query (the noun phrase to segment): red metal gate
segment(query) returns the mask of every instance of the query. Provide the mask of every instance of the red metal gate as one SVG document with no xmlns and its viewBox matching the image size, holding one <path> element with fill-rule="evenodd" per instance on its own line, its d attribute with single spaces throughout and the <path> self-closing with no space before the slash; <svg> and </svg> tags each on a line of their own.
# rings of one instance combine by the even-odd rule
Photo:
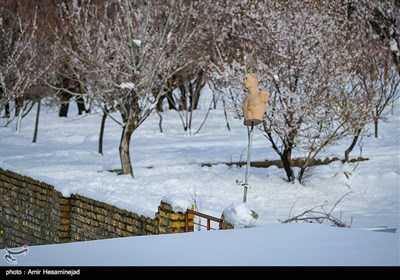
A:
<svg viewBox="0 0 400 280">
<path fill-rule="evenodd" d="M 195 224 L 207 228 L 207 230 L 211 230 L 211 229 L 215 230 L 215 228 L 211 228 L 211 221 L 217 222 L 219 226 L 218 230 L 221 226 L 222 220 L 220 219 L 206 214 L 192 210 L 187 210 L 185 214 L 185 232 L 189 232 L 189 214 L 193 214 L 194 216 L 198 216 L 207 219 L 207 226 L 205 226 L 199 223 L 193 223 Z"/>
</svg>

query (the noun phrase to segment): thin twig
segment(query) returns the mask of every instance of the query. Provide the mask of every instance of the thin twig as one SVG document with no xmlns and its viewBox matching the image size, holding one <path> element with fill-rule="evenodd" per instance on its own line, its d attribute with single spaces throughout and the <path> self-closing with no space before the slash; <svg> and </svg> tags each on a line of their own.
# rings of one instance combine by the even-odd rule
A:
<svg viewBox="0 0 400 280">
<path fill-rule="evenodd" d="M 340 212 L 340 218 L 335 218 L 337 217 L 332 216 L 332 212 L 343 199 L 343 198 L 352 193 L 352 191 L 343 195 L 333 206 L 329 211 L 325 210 L 325 206 L 329 205 L 328 202 L 316 206 L 304 211 L 298 215 L 291 217 L 292 209 L 299 199 L 293 204 L 290 210 L 289 218 L 283 221 L 279 220 L 282 223 L 286 223 L 297 222 L 302 221 L 311 223 L 315 221 L 318 223 L 322 223 L 326 220 L 331 222 L 333 226 L 340 227 L 350 227 L 352 223 L 353 219 L 351 218 L 350 226 L 341 221 L 342 216 Z"/>
</svg>

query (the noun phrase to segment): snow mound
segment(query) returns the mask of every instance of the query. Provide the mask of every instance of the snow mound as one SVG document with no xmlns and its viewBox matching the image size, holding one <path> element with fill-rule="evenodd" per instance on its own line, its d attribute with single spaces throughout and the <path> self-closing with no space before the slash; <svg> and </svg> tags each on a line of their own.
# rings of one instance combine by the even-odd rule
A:
<svg viewBox="0 0 400 280">
<path fill-rule="evenodd" d="M 245 204 L 246 203 L 235 202 L 230 205 L 223 211 L 223 215 L 226 221 L 234 226 L 234 228 L 241 228 L 252 227 L 256 226 L 256 221 L 257 217 L 255 212 L 249 209 Z"/>
<path fill-rule="evenodd" d="M 192 203 L 185 199 L 180 197 L 173 194 L 168 194 L 170 195 L 166 195 L 162 198 L 162 202 L 166 203 L 170 205 L 171 205 L 172 209 L 175 213 L 182 212 L 180 213 L 185 213 L 187 209 L 191 209 L 192 207 Z"/>
</svg>

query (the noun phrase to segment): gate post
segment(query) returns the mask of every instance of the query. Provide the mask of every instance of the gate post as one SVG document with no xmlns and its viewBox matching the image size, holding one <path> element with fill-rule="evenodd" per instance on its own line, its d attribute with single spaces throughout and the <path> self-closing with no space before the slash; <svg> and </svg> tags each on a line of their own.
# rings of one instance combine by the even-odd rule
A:
<svg viewBox="0 0 400 280">
<path fill-rule="evenodd" d="M 158 224 L 159 234 L 177 233 L 181 233 L 189 231 L 194 231 L 194 218 L 193 214 L 186 213 L 188 209 L 194 209 L 194 205 L 187 201 L 174 195 L 168 195 L 163 198 L 158 209 Z"/>
</svg>

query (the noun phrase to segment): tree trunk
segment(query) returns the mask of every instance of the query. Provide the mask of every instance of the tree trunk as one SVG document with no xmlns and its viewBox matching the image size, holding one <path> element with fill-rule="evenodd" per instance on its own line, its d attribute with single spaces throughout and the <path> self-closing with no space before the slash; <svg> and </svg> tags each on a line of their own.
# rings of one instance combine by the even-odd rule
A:
<svg viewBox="0 0 400 280">
<path fill-rule="evenodd" d="M 378 119 L 380 119 L 376 116 L 374 116 L 374 134 L 375 138 L 378 138 Z"/>
<path fill-rule="evenodd" d="M 163 104 L 164 98 L 167 96 L 161 96 L 158 100 L 157 104 L 156 105 L 156 110 L 157 112 L 161 112 L 165 111 L 163 109 Z"/>
<path fill-rule="evenodd" d="M 162 112 L 164 111 L 163 108 L 164 99 L 166 98 L 168 103 L 169 110 L 177 110 L 175 102 L 173 96 L 172 91 L 167 91 L 164 95 L 160 97 L 157 103 L 156 108 L 158 112 Z"/>
<path fill-rule="evenodd" d="M 188 82 L 189 86 L 189 106 L 188 110 L 191 111 L 193 111 L 194 105 L 193 107 L 194 103 L 195 95 L 193 88 L 194 86 L 192 82 L 190 81 Z"/>
<path fill-rule="evenodd" d="M 355 134 L 352 141 L 351 145 L 346 150 L 344 155 L 345 159 L 345 162 L 348 163 L 349 161 L 349 155 L 355 146 L 357 142 L 359 137 L 362 130 L 360 129 L 358 129 Z"/>
<path fill-rule="evenodd" d="M 193 114 L 192 106 L 190 106 L 190 112 L 187 112 L 188 120 L 187 124 L 188 124 L 189 135 L 191 135 L 192 124 Z"/>
<path fill-rule="evenodd" d="M 4 118 L 9 118 L 10 116 L 10 106 L 8 102 L 5 106 L 5 113 Z"/>
<path fill-rule="evenodd" d="M 214 110 L 217 109 L 217 105 L 218 101 L 220 95 L 215 93 L 213 90 L 213 96 L 212 94 L 213 98 L 212 96 L 213 100 L 213 108 Z"/>
<path fill-rule="evenodd" d="M 200 93 L 201 89 L 204 85 L 203 83 L 197 91 L 197 89 L 196 87 L 194 98 L 193 96 L 193 100 L 192 104 L 193 104 L 191 109 L 194 110 L 198 109 L 198 105 L 200 97 Z"/>
<path fill-rule="evenodd" d="M 162 115 L 157 109 L 156 112 L 159 117 L 159 125 L 160 133 L 163 133 L 162 122 L 163 120 Z"/>
<path fill-rule="evenodd" d="M 295 177 L 293 171 L 291 164 L 291 149 L 285 148 L 283 152 L 280 156 L 281 160 L 289 182 L 294 182 Z"/>
<path fill-rule="evenodd" d="M 21 112 L 20 112 L 23 108 L 24 102 L 22 98 L 16 98 L 15 101 L 15 110 L 16 108 L 15 115 L 16 117 L 20 115 Z"/>
<path fill-rule="evenodd" d="M 263 124 L 264 130 L 266 133 L 269 140 L 272 145 L 272 147 L 274 150 L 280 157 L 285 171 L 289 182 L 294 182 L 295 177 L 292 169 L 291 162 L 291 154 L 292 148 L 293 146 L 288 144 L 287 142 L 284 149 L 282 153 L 276 144 L 272 136 L 271 130 L 267 127 L 266 121 L 264 119 Z"/>
<path fill-rule="evenodd" d="M 103 155 L 103 140 L 105 124 L 108 113 L 108 111 L 106 107 L 103 110 L 103 114 L 101 122 L 100 132 L 99 139 L 98 148 L 98 152 L 99 154 Z"/>
<path fill-rule="evenodd" d="M 227 129 L 228 127 L 228 131 L 231 131 L 229 122 L 228 118 L 227 113 L 226 105 L 224 97 L 223 96 L 221 97 L 222 101 L 224 113 L 224 117 L 226 122 Z M 215 110 L 215 107 L 214 108 Z"/>
<path fill-rule="evenodd" d="M 181 91 L 179 106 L 179 111 L 187 110 L 187 95 L 186 88 L 184 84 L 185 83 L 183 83 L 179 85 L 180 93 Z"/>
<path fill-rule="evenodd" d="M 37 142 L 37 138 L 39 122 L 39 119 L 41 107 L 41 100 L 38 101 L 37 109 L 35 125 L 33 140 L 32 142 L 35 143 Z"/>
<path fill-rule="evenodd" d="M 172 110 L 177 110 L 177 109 L 173 95 L 172 89 L 171 91 L 168 91 L 166 95 L 168 103 L 169 109 Z"/>
<path fill-rule="evenodd" d="M 69 105 L 69 101 L 72 96 L 70 93 L 66 92 L 62 92 L 60 93 L 61 105 L 59 113 L 59 117 L 67 117 L 68 113 Z"/>
<path fill-rule="evenodd" d="M 16 125 L 16 130 L 19 134 L 20 130 L 20 128 L 22 120 L 23 110 L 22 105 L 20 108 L 19 104 L 17 107 L 16 105 L 16 112 L 18 112 L 17 124 Z"/>
<path fill-rule="evenodd" d="M 84 100 L 82 96 L 77 96 L 76 99 L 77 104 L 78 108 L 78 114 L 80 115 L 84 112 L 86 112 L 85 104 Z"/>
<path fill-rule="evenodd" d="M 195 91 L 191 90 L 191 98 L 190 102 L 191 106 L 190 110 L 195 110 L 198 108 L 199 98 L 200 100 L 201 89 L 204 87 L 205 83 L 203 82 L 204 72 L 205 71 L 200 71 L 198 74 L 196 79 L 194 83 L 194 90 Z"/>
<path fill-rule="evenodd" d="M 121 163 L 121 167 L 122 169 L 121 174 L 128 174 L 134 177 L 133 171 L 130 158 L 130 144 L 131 136 L 136 127 L 135 120 L 134 112 L 130 112 L 127 122 L 124 127 L 122 133 L 119 150 Z"/>
<path fill-rule="evenodd" d="M 307 168 L 307 166 L 301 166 L 298 176 L 298 179 L 300 183 L 302 183 L 305 172 Z"/>
</svg>

